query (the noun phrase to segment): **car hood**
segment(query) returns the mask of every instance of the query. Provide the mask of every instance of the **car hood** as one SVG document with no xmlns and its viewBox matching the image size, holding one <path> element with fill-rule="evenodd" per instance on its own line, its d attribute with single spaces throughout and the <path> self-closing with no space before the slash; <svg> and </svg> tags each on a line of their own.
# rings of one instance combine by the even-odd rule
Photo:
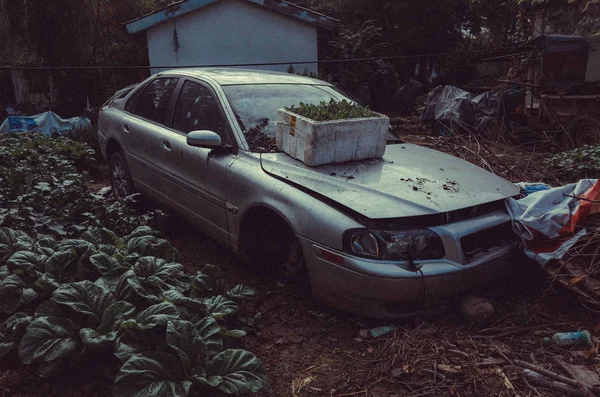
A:
<svg viewBox="0 0 600 397">
<path fill-rule="evenodd" d="M 441 212 L 448 212 L 504 199 L 519 194 L 519 187 L 468 162 L 440 152 L 411 144 L 396 144 L 387 146 L 384 158 L 315 167 L 310 167 L 284 153 L 262 154 L 261 159 L 262 168 L 266 173 L 307 189 L 336 202 L 366 217 L 373 219 L 408 217 L 437 214 Z"/>
</svg>

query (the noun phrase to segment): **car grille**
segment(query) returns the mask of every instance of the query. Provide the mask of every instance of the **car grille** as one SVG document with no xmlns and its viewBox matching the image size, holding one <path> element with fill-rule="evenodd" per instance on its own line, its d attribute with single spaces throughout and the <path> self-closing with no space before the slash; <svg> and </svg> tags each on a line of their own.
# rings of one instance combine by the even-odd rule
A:
<svg viewBox="0 0 600 397">
<path fill-rule="evenodd" d="M 461 245 L 465 259 L 468 263 L 472 263 L 485 256 L 510 246 L 515 246 L 519 244 L 520 240 L 512 228 L 511 222 L 507 222 L 499 226 L 481 231 L 470 235 L 464 236 L 461 240 Z"/>
<path fill-rule="evenodd" d="M 377 220 L 368 225 L 368 227 L 381 230 L 394 230 L 405 227 L 431 227 L 450 224 L 486 215 L 493 212 L 500 211 L 506 212 L 505 199 L 497 201 L 444 213 L 397 219 L 383 219 Z"/>
</svg>

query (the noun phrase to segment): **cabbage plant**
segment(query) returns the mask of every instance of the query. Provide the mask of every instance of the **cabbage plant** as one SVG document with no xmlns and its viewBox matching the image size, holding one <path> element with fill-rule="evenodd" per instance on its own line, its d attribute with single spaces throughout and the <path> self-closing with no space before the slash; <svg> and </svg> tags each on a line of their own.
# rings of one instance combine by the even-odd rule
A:
<svg viewBox="0 0 600 397">
<path fill-rule="evenodd" d="M 230 394 L 256 392 L 269 386 L 263 365 L 253 353 L 236 347 L 246 333 L 242 328 L 253 319 L 241 315 L 241 304 L 255 296 L 255 291 L 241 284 L 227 290 L 215 266 L 206 265 L 194 275 L 186 275 L 181 264 L 177 263 L 178 251 L 149 227 L 140 227 L 123 238 L 104 228 L 89 229 L 77 239 L 57 239 L 47 236 L 35 238 L 16 230 L 0 227 L 0 313 L 3 321 L 0 325 L 0 358 L 15 355 L 25 364 L 38 365 L 42 376 L 52 376 L 70 363 L 113 354 L 121 364 L 112 389 L 115 397 L 154 396 L 194 396 L 212 388 Z"/>
</svg>

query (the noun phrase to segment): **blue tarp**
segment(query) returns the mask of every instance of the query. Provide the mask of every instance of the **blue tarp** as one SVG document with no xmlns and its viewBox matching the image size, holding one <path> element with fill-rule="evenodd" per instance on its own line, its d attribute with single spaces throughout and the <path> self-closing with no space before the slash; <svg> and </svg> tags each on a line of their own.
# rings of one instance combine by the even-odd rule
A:
<svg viewBox="0 0 600 397">
<path fill-rule="evenodd" d="M 0 133 L 12 133 L 35 132 L 49 136 L 55 133 L 61 134 L 70 131 L 75 128 L 82 128 L 90 125 L 90 121 L 86 118 L 80 117 L 76 117 L 68 119 L 63 119 L 55 113 L 51 112 L 46 112 L 32 116 L 9 116 L 0 126 Z"/>
</svg>

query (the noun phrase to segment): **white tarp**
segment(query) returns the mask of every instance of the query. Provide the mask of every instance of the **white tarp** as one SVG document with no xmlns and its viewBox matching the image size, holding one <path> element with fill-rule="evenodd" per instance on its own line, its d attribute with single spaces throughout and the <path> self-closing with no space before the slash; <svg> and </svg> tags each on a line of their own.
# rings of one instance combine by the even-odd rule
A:
<svg viewBox="0 0 600 397">
<path fill-rule="evenodd" d="M 594 179 L 585 179 L 577 183 L 542 191 L 535 192 L 520 200 L 508 199 L 507 204 L 508 210 L 514 221 L 515 228 L 525 241 L 525 254 L 543 265 L 553 259 L 560 259 L 579 239 L 587 234 L 586 228 L 589 215 L 600 213 L 600 180 Z"/>
<path fill-rule="evenodd" d="M 47 112 L 31 116 L 9 116 L 0 126 L 0 133 L 12 133 L 35 132 L 50 136 L 54 133 L 61 134 L 70 131 L 75 128 L 81 128 L 89 126 L 90 122 L 87 118 L 77 117 L 67 119 L 63 119 L 55 113 L 51 112 Z"/>
</svg>

